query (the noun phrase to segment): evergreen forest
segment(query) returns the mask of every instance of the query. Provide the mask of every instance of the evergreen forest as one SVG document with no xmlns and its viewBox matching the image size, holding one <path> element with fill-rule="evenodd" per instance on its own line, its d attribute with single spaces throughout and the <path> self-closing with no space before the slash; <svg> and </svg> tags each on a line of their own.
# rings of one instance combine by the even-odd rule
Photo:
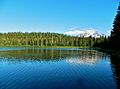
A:
<svg viewBox="0 0 120 89">
<path fill-rule="evenodd" d="M 104 37 L 97 38 L 91 37 L 92 36 L 86 38 L 86 37 L 70 36 L 62 34 L 55 33 L 51 33 L 47 32 L 49 33 L 34 32 L 28 33 L 29 32 L 22 33 L 24 32 L 9 32 L 7 33 L 0 33 L 0 46 L 36 46 L 41 47 L 56 46 L 62 46 L 77 47 L 84 47 L 82 48 L 88 47 L 92 47 L 98 45 L 102 45 L 100 44 L 105 42 L 104 41 L 108 38 Z"/>
<path fill-rule="evenodd" d="M 0 33 L 0 46 L 29 46 L 46 47 L 56 47 L 54 46 L 63 47 L 77 47 L 84 48 L 88 47 L 89 48 L 94 47 L 98 47 L 103 49 L 114 50 L 120 50 L 120 3 L 117 10 L 117 15 L 116 15 L 113 23 L 113 27 L 111 33 L 112 34 L 108 37 L 104 36 L 102 36 L 99 38 L 95 38 L 90 36 L 90 37 L 73 36 L 65 35 L 66 34 L 55 33 L 45 32 L 47 33 L 37 32 L 30 32 L 32 33 L 24 32 L 12 32 L 4 33 Z"/>
</svg>

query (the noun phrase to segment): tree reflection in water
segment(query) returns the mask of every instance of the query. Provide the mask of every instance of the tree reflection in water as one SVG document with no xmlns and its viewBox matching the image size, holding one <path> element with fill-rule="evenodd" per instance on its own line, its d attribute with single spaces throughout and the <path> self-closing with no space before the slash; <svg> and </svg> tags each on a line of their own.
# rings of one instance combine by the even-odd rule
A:
<svg viewBox="0 0 120 89">
<path fill-rule="evenodd" d="M 117 89 L 120 89 L 120 58 L 114 57 L 112 55 L 111 60 L 111 65 L 113 73 L 113 77 L 114 77 L 116 83 Z"/>
<path fill-rule="evenodd" d="M 114 89 L 115 87 L 115 83 L 113 79 L 110 63 L 109 57 L 105 53 L 94 50 L 88 49 L 70 49 L 52 48 L 48 49 L 42 48 L 39 48 L 35 49 L 24 49 L 14 50 L 16 49 L 10 50 L 1 50 L 0 53 L 0 61 L 1 65 L 0 76 L 0 82 L 1 82 L 0 86 L 7 89 L 12 85 L 16 85 L 20 87 L 20 89 L 25 89 L 26 85 L 33 88 L 50 89 L 90 89 L 88 88 L 95 89 Z M 113 69 L 113 73 L 115 78 L 117 77 L 118 78 L 120 73 L 119 72 L 120 69 L 116 69 L 120 66 L 117 63 L 112 60 L 111 59 L 112 64 L 116 66 L 112 66 Z M 119 79 L 116 79 L 118 83 L 117 84 L 119 87 Z M 16 87 L 14 87 L 10 89 L 14 89 Z"/>
<path fill-rule="evenodd" d="M 12 50 L 0 51 L 0 58 L 5 59 L 7 60 L 5 61 L 59 61 L 65 59 L 68 61 L 66 62 L 73 63 L 71 62 L 82 63 L 84 62 L 89 63 L 95 63 L 93 62 L 100 60 L 98 59 L 102 59 L 103 55 L 104 54 L 94 50 L 71 50 L 55 49 L 25 49 L 23 50 Z"/>
</svg>

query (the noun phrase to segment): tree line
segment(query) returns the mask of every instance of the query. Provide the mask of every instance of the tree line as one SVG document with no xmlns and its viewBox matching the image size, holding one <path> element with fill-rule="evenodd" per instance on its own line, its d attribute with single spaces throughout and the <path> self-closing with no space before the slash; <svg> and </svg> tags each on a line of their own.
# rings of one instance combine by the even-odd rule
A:
<svg viewBox="0 0 120 89">
<path fill-rule="evenodd" d="M 100 43 L 104 42 L 106 39 L 106 37 L 102 37 L 98 38 L 91 37 L 91 36 L 86 38 L 86 37 L 70 36 L 62 34 L 57 33 L 53 33 L 47 32 L 48 33 L 35 32 L 27 33 L 29 32 L 22 33 L 24 32 L 9 32 L 7 33 L 0 33 L 0 46 L 37 46 L 42 47 L 47 46 L 45 47 L 50 46 L 68 46 L 83 47 L 92 47 L 97 44 Z"/>
</svg>

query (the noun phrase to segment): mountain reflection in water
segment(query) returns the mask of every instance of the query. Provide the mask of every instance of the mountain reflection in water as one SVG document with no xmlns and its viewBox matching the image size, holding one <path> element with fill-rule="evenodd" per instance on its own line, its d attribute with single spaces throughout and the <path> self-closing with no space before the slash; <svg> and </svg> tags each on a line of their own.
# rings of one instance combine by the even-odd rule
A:
<svg viewBox="0 0 120 89">
<path fill-rule="evenodd" d="M 12 50 L 0 51 L 0 58 L 3 58 L 9 61 L 13 61 L 12 59 L 16 59 L 14 61 L 19 60 L 20 61 L 28 61 L 32 60 L 37 61 L 57 61 L 65 59 L 67 60 L 67 62 L 71 63 L 75 62 L 73 63 L 93 63 L 99 60 L 100 58 L 101 60 L 104 54 L 101 51 L 101 53 L 94 50 L 65 50 L 59 49 L 61 50 L 49 49 L 51 50 L 45 49 L 26 49 L 28 50 L 24 49 L 26 50 L 22 49 L 24 50 Z"/>
<path fill-rule="evenodd" d="M 114 89 L 118 88 L 119 89 L 120 79 L 119 80 L 120 75 L 119 70 L 119 65 L 117 61 L 114 61 L 114 57 L 113 59 L 112 57 L 110 62 L 110 57 L 105 53 L 90 49 L 82 49 L 72 48 L 74 49 L 68 48 L 40 48 L 17 48 L 19 49 L 13 48 L 1 48 L 0 51 L 0 89 Z"/>
</svg>

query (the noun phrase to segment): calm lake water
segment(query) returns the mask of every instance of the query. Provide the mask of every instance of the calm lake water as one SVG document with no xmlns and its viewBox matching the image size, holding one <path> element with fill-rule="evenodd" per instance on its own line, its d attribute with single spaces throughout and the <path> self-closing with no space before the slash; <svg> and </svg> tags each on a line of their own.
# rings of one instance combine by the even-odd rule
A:
<svg viewBox="0 0 120 89">
<path fill-rule="evenodd" d="M 119 89 L 120 87 L 120 62 L 115 58 L 111 58 L 108 54 L 94 50 L 87 49 L 67 48 L 39 48 L 0 48 L 0 89 Z"/>
</svg>

